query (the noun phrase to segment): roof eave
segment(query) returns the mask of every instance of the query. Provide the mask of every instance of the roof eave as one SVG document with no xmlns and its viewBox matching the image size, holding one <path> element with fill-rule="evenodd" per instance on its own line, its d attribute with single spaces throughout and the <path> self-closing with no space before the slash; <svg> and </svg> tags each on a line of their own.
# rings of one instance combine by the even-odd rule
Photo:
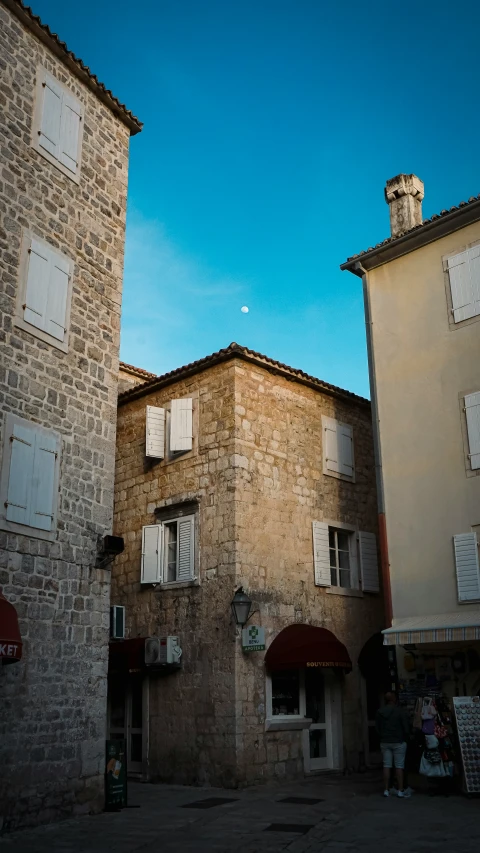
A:
<svg viewBox="0 0 480 853">
<path fill-rule="evenodd" d="M 105 86 L 98 81 L 95 76 L 83 68 L 79 61 L 67 47 L 63 47 L 58 38 L 50 32 L 47 26 L 42 24 L 39 18 L 33 14 L 30 8 L 14 0 L 2 0 L 3 5 L 7 8 L 53 53 L 68 67 L 70 71 L 94 93 L 129 129 L 132 136 L 142 131 L 143 124 L 114 97 Z"/>
<path fill-rule="evenodd" d="M 340 270 L 347 270 L 358 276 L 362 275 L 362 268 L 367 271 L 396 259 L 473 223 L 480 220 L 480 198 L 473 202 L 450 213 L 440 216 L 436 219 L 402 235 L 395 240 L 387 244 L 360 254 L 349 259 L 340 266 Z"/>
</svg>

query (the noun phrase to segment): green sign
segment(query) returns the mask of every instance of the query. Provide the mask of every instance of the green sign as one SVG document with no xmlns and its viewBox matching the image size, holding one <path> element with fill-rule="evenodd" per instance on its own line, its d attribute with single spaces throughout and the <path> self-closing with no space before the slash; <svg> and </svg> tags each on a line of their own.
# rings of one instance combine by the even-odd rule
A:
<svg viewBox="0 0 480 853">
<path fill-rule="evenodd" d="M 127 779 L 126 756 L 126 741 L 122 739 L 106 741 L 106 759 L 105 782 L 105 810 L 114 810 L 126 807 L 127 803 Z"/>
<path fill-rule="evenodd" d="M 243 629 L 242 634 L 242 648 L 244 652 L 259 651 L 265 650 L 265 629 L 262 627 L 252 625 Z"/>
</svg>

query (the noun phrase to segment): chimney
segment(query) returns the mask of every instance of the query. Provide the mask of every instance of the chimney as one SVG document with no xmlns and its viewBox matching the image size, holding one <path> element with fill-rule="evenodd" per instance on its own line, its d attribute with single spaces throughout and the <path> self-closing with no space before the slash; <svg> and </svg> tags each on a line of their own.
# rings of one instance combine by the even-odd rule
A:
<svg viewBox="0 0 480 853">
<path fill-rule="evenodd" d="M 415 175 L 400 174 L 386 182 L 385 197 L 390 209 L 391 238 L 395 238 L 417 225 L 422 224 L 422 201 L 424 197 L 424 183 Z"/>
</svg>

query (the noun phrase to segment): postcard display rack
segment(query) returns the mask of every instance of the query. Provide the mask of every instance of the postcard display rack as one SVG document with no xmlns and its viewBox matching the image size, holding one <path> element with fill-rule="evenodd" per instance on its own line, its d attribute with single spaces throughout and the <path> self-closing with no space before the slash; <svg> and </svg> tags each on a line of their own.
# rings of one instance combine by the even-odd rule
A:
<svg viewBox="0 0 480 853">
<path fill-rule="evenodd" d="M 455 717 L 463 767 L 465 788 L 467 793 L 480 793 L 480 697 L 454 697 L 453 701 Z"/>
</svg>

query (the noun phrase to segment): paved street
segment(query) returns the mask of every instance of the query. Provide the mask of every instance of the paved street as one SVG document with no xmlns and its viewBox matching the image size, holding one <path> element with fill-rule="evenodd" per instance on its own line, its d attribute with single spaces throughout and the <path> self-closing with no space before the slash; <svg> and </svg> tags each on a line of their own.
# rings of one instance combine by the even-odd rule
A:
<svg viewBox="0 0 480 853">
<path fill-rule="evenodd" d="M 0 840 L 0 853 L 110 853 L 171 853 L 219 851 L 231 853 L 267 853 L 284 850 L 294 853 L 364 853 L 381 850 L 387 843 L 389 853 L 437 853 L 441 850 L 477 853 L 479 847 L 480 801 L 453 795 L 449 797 L 430 797 L 419 792 L 408 800 L 379 796 L 377 780 L 369 776 L 321 776 L 289 785 L 240 791 L 134 784 L 130 784 L 130 802 L 132 806 L 122 812 L 83 817 L 4 836 Z M 233 801 L 221 804 L 198 807 L 199 801 L 222 798 Z M 321 801 L 302 803 L 283 802 L 292 797 Z"/>
</svg>

